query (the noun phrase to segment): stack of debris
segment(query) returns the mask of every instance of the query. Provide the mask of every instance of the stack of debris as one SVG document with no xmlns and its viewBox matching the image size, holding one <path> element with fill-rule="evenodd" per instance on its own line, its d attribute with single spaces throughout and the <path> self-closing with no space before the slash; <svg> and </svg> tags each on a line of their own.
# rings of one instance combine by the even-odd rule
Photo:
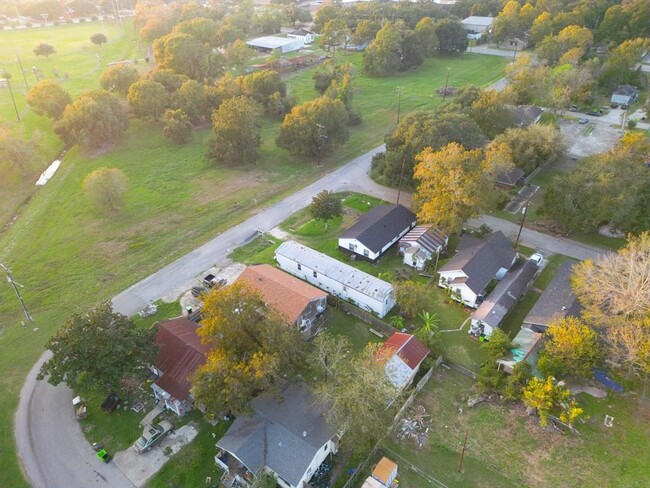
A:
<svg viewBox="0 0 650 488">
<path fill-rule="evenodd" d="M 427 440 L 430 427 L 430 416 L 426 412 L 424 405 L 417 405 L 410 410 L 400 421 L 396 426 L 395 430 L 395 434 L 398 440 L 411 439 L 415 439 L 419 447 L 423 447 Z"/>
</svg>

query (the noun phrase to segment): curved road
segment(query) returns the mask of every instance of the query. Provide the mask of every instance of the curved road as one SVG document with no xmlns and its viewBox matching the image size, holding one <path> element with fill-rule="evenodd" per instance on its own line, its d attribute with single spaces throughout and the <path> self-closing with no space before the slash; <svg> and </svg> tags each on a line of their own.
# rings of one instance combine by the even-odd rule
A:
<svg viewBox="0 0 650 488">
<path fill-rule="evenodd" d="M 41 364 L 47 359 L 47 352 L 32 369 L 22 390 L 16 418 L 15 432 L 19 455 L 28 478 L 35 488 L 87 488 L 91 487 L 134 488 L 132 484 L 113 463 L 106 465 L 98 461 L 74 417 L 71 403 L 72 391 L 64 385 L 54 387 L 43 381 L 34 380 Z M 396 201 L 397 191 L 374 183 L 368 176 L 372 156 L 384 150 L 384 146 L 380 146 L 324 176 L 319 180 L 252 216 L 244 222 L 224 232 L 207 243 L 132 286 L 112 299 L 115 310 L 127 315 L 132 315 L 160 297 L 174 299 L 195 282 L 198 275 L 216 264 L 226 265 L 231 262 L 227 257 L 229 251 L 247 242 L 257 230 L 268 231 L 298 210 L 308 205 L 314 195 L 323 190 L 358 191 L 392 201 Z M 523 228 L 521 244 L 555 253 L 560 253 L 579 259 L 595 258 L 606 250 L 551 236 Z M 518 225 L 487 215 L 470 223 L 477 225 L 486 223 L 496 230 L 502 230 L 508 235 L 516 233 Z M 410 195 L 402 192 L 401 203 L 410 204 Z"/>
</svg>

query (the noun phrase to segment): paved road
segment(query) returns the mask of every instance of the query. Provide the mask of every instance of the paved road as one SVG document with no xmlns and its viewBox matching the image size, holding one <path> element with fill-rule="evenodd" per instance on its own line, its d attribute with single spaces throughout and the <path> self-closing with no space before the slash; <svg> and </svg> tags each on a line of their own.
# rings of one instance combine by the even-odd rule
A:
<svg viewBox="0 0 650 488">
<path fill-rule="evenodd" d="M 521 55 L 521 51 L 515 52 L 511 50 L 507 50 L 485 47 L 487 46 L 476 46 L 472 47 L 468 47 L 466 52 L 471 53 L 490 55 L 505 57 L 512 59 Z"/>
<path fill-rule="evenodd" d="M 562 254 L 580 260 L 591 259 L 595 259 L 599 256 L 605 254 L 610 251 L 603 248 L 577 242 L 569 239 L 551 236 L 534 230 L 528 229 L 524 227 L 520 239 L 521 245 L 556 254 Z M 484 215 L 479 218 L 468 221 L 468 224 L 473 227 L 478 227 L 484 223 L 494 230 L 500 230 L 507 236 L 515 239 L 519 229 L 519 225 L 511 222 L 488 215 Z"/>
<path fill-rule="evenodd" d="M 386 149 L 383 145 L 364 154 L 276 204 L 261 211 L 244 222 L 220 234 L 210 241 L 122 292 L 113 299 L 113 309 L 126 315 L 131 315 L 142 309 L 150 303 L 161 298 L 175 299 L 194 282 L 199 274 L 215 265 L 222 266 L 230 264 L 230 260 L 226 257 L 229 251 L 245 243 L 252 238 L 257 230 L 267 232 L 291 215 L 309 204 L 313 196 L 324 189 L 337 191 L 350 190 L 371 194 L 394 202 L 397 195 L 396 190 L 384 187 L 373 182 L 367 175 L 373 155 Z M 400 200 L 405 203 L 410 202 L 410 195 L 406 195 Z"/>
<path fill-rule="evenodd" d="M 105 464 L 99 461 L 83 434 L 79 424 L 74 416 L 72 404 L 72 391 L 64 385 L 55 387 L 44 381 L 37 381 L 36 376 L 43 362 L 49 358 L 50 352 L 44 354 L 30 372 L 22 389 L 15 421 L 15 433 L 20 459 L 28 479 L 34 488 L 134 488 L 134 486 L 113 463 Z"/>
</svg>

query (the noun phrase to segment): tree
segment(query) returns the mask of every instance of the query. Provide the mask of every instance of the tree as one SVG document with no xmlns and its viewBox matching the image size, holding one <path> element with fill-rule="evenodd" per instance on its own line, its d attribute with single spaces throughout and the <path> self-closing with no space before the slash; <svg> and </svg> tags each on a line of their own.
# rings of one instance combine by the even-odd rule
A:
<svg viewBox="0 0 650 488">
<path fill-rule="evenodd" d="M 168 96 L 164 86 L 159 83 L 149 80 L 144 79 L 136 82 L 129 88 L 127 99 L 132 106 L 136 115 L 141 118 L 149 118 L 155 120 L 160 119 L 168 106 Z"/>
<path fill-rule="evenodd" d="M 369 345 L 360 353 L 342 354 L 341 339 L 330 339 L 327 334 L 321 334 L 314 341 L 317 354 L 310 362 L 320 369 L 322 375 L 326 377 L 325 381 L 320 382 L 317 388 L 317 394 L 327 409 L 326 414 L 330 424 L 349 438 L 354 440 L 352 445 L 355 452 L 366 452 L 389 426 L 392 412 L 387 406 L 398 398 L 399 391 L 390 381 L 384 369 L 384 364 L 387 358 L 383 351 L 378 350 L 376 345 Z"/>
<path fill-rule="evenodd" d="M 156 330 L 149 328 L 137 328 L 129 318 L 113 311 L 110 302 L 106 302 L 84 315 L 75 314 L 47 341 L 46 348 L 52 352 L 52 358 L 45 362 L 41 368 L 37 378 L 41 380 L 47 378 L 48 382 L 54 385 L 64 382 L 71 388 L 85 386 L 100 389 L 104 392 L 121 390 L 123 380 L 135 377 L 144 380 L 150 373 L 148 367 L 154 360 L 157 353 L 157 347 L 154 341 Z"/>
<path fill-rule="evenodd" d="M 625 365 L 629 373 L 646 374 L 650 373 L 650 232 L 646 231 L 637 236 L 629 236 L 627 245 L 616 252 L 603 255 L 595 262 L 588 260 L 574 266 L 573 287 L 577 297 L 584 308 L 582 314 L 585 321 L 599 330 L 606 343 L 607 352 L 610 358 Z"/>
<path fill-rule="evenodd" d="M 225 57 L 229 66 L 236 69 L 241 70 L 245 67 L 248 62 L 254 55 L 254 51 L 243 41 L 239 39 L 235 41 L 225 49 Z"/>
<path fill-rule="evenodd" d="M 481 150 L 466 150 L 457 143 L 451 143 L 437 152 L 428 147 L 415 158 L 418 162 L 415 168 L 414 177 L 419 183 L 414 197 L 418 207 L 418 220 L 437 226 L 449 232 L 457 232 L 466 220 L 478 214 L 494 196 L 493 171 L 483 165 Z"/>
<path fill-rule="evenodd" d="M 568 375 L 578 377 L 590 377 L 592 370 L 597 364 L 600 359 L 600 348 L 597 334 L 579 319 L 574 317 L 568 317 L 550 324 L 546 334 L 548 338 L 539 357 L 538 366 L 541 373 L 546 376 L 563 377 Z"/>
<path fill-rule="evenodd" d="M 342 200 L 331 191 L 324 190 L 314 196 L 308 208 L 309 212 L 313 219 L 320 220 L 324 222 L 327 228 L 328 221 L 341 216 L 343 212 Z"/>
<path fill-rule="evenodd" d="M 415 330 L 414 334 L 418 340 L 419 340 L 432 351 L 437 350 L 440 344 L 439 318 L 438 318 L 437 314 L 422 310 L 418 315 L 422 320 L 422 325 Z"/>
<path fill-rule="evenodd" d="M 96 148 L 102 145 L 115 142 L 124 132 L 128 126 L 128 119 L 119 101 L 106 91 L 89 91 L 81 94 L 70 104 L 66 107 L 60 120 L 55 123 L 54 130 L 66 144 L 78 144 L 88 148 Z"/>
<path fill-rule="evenodd" d="M 239 281 L 230 286 L 214 290 L 206 296 L 202 309 L 203 320 L 198 330 L 198 334 L 209 349 L 205 364 L 199 368 L 193 378 L 192 392 L 196 401 L 204 404 L 211 413 L 227 411 L 238 413 L 246 410 L 252 398 L 262 392 L 273 390 L 284 377 L 293 373 L 304 360 L 305 344 L 297 328 L 287 326 L 284 317 L 267 306 L 262 296 L 247 284 Z"/>
<path fill-rule="evenodd" d="M 377 33 L 380 29 L 381 25 L 377 22 L 366 19 L 362 19 L 358 23 L 354 32 L 352 40 L 355 44 L 359 45 L 368 44 L 374 40 Z"/>
<path fill-rule="evenodd" d="M 208 143 L 210 157 L 215 161 L 229 164 L 240 165 L 254 163 L 259 157 L 259 149 L 261 142 L 261 124 L 260 119 L 263 113 L 263 108 L 256 102 L 248 97 L 238 96 L 224 101 L 212 114 L 213 134 Z"/>
<path fill-rule="evenodd" d="M 163 133 L 167 139 L 177 144 L 187 144 L 191 139 L 193 126 L 188 116 L 183 110 L 179 109 L 174 110 L 169 109 L 165 111 Z"/>
<path fill-rule="evenodd" d="M 539 43 L 536 48 L 537 55 L 551 65 L 556 65 L 564 53 L 575 48 L 582 50 L 583 55 L 593 43 L 593 36 L 591 32 L 588 28 L 575 25 L 570 25 L 561 30 L 557 36 L 548 36 Z"/>
<path fill-rule="evenodd" d="M 344 19 L 338 18 L 329 21 L 325 24 L 321 32 L 320 40 L 320 44 L 329 51 L 332 50 L 335 54 L 337 46 L 343 45 L 344 50 L 348 39 L 351 35 L 351 31 L 347 23 Z"/>
<path fill-rule="evenodd" d="M 228 23 L 224 23 L 218 30 L 215 35 L 215 42 L 217 46 L 221 47 L 225 47 L 231 44 L 237 40 L 241 40 L 246 39 L 246 34 L 243 30 L 236 27 Z"/>
<path fill-rule="evenodd" d="M 346 142 L 350 136 L 346 125 L 347 119 L 347 114 L 344 104 L 339 100 L 332 99 L 328 97 L 320 97 L 311 101 L 306 102 L 293 108 L 290 113 L 285 116 L 276 142 L 279 147 L 286 149 L 294 155 L 319 159 L 321 155 L 327 152 L 337 145 Z"/>
<path fill-rule="evenodd" d="M 253 98 L 265 108 L 267 114 L 272 115 L 283 115 L 290 110 L 293 102 L 287 98 L 287 94 L 286 85 L 277 71 L 268 70 L 265 70 L 238 77 L 233 82 L 239 90 L 240 94 L 249 96 Z"/>
<path fill-rule="evenodd" d="M 102 75 L 100 80 L 100 84 L 103 89 L 112 92 L 116 92 L 126 96 L 131 85 L 139 80 L 139 75 L 136 69 L 132 66 L 128 64 L 119 64 L 107 68 Z"/>
<path fill-rule="evenodd" d="M 90 39 L 92 43 L 101 47 L 101 45 L 106 43 L 109 41 L 108 40 L 105 34 L 101 33 L 97 33 L 92 35 Z"/>
<path fill-rule="evenodd" d="M 40 43 L 35 47 L 33 51 L 36 56 L 45 56 L 48 60 L 50 55 L 56 53 L 56 49 L 51 45 L 43 43 Z"/>
<path fill-rule="evenodd" d="M 51 80 L 42 80 L 31 88 L 27 95 L 26 100 L 34 112 L 40 115 L 45 115 L 56 120 L 62 116 L 66 106 L 71 103 L 72 100 L 69 94 L 57 83 Z"/>
<path fill-rule="evenodd" d="M 153 45 L 154 55 L 159 68 L 164 69 L 170 69 L 179 74 L 183 74 L 192 79 L 200 80 L 206 74 L 208 56 L 207 49 L 196 39 L 188 34 L 178 33 L 173 33 L 164 36 L 154 41 Z"/>
<path fill-rule="evenodd" d="M 482 344 L 481 348 L 485 350 L 489 359 L 493 362 L 506 356 L 506 355 L 513 346 L 512 342 L 506 333 L 501 328 L 495 328 L 488 341 Z"/>
<path fill-rule="evenodd" d="M 394 284 L 395 293 L 397 302 L 400 308 L 401 315 L 410 318 L 415 318 L 425 307 L 431 296 L 427 286 L 422 283 L 410 281 L 399 281 Z"/>
<path fill-rule="evenodd" d="M 540 418 L 540 424 L 545 427 L 548 423 L 549 415 L 559 416 L 559 420 L 571 426 L 584 411 L 576 405 L 575 400 L 570 398 L 570 391 L 561 387 L 552 377 L 547 377 L 545 381 L 532 376 L 523 391 L 523 397 L 524 403 L 528 406 L 536 409 Z"/>
<path fill-rule="evenodd" d="M 466 52 L 468 45 L 467 34 L 458 20 L 442 19 L 436 23 L 435 31 L 439 44 L 439 52 L 444 55 L 448 55 Z"/>
<path fill-rule="evenodd" d="M 351 63 L 336 64 L 331 60 L 325 60 L 317 69 L 313 77 L 316 90 L 322 95 L 328 90 L 331 84 L 334 80 L 341 82 L 346 75 L 352 75 L 353 67 Z"/>
<path fill-rule="evenodd" d="M 523 389 L 532 377 L 532 366 L 526 361 L 520 361 L 515 364 L 512 373 L 507 377 L 503 393 L 505 398 L 512 401 L 521 400 L 523 396 Z"/>
<path fill-rule="evenodd" d="M 551 71 L 549 67 L 541 63 L 534 62 L 530 56 L 522 54 L 512 63 L 506 67 L 505 72 L 508 83 L 507 92 L 512 102 L 518 104 L 542 103 L 546 98 L 549 90 L 549 84 L 551 80 Z"/>
<path fill-rule="evenodd" d="M 10 129 L 0 126 L 0 161 L 2 161 L 3 177 L 0 181 L 0 190 L 3 191 L 17 181 L 36 178 L 41 167 L 45 167 L 44 163 L 46 162 L 43 145 L 41 141 L 39 131 L 34 131 L 29 138 L 24 133 L 22 128 L 15 127 Z M 10 211 L 9 205 L 5 210 Z"/>
<path fill-rule="evenodd" d="M 506 144 L 510 148 L 514 165 L 524 170 L 527 175 L 538 167 L 550 166 L 559 160 L 564 156 L 566 149 L 566 142 L 560 131 L 553 126 L 537 124 L 524 128 L 508 128 L 505 133 L 496 137 L 494 142 Z"/>
<path fill-rule="evenodd" d="M 363 53 L 363 70 L 368 74 L 372 76 L 386 76 L 402 70 L 402 45 L 404 38 L 404 32 L 397 23 L 386 22 L 377 33 L 374 39 Z"/>
<path fill-rule="evenodd" d="M 172 107 L 182 110 L 192 123 L 199 123 L 209 115 L 211 111 L 206 94 L 204 85 L 194 80 L 187 80 L 181 86 L 172 96 L 171 101 Z"/>
<path fill-rule="evenodd" d="M 83 181 L 82 187 L 87 196 L 93 200 L 100 208 L 104 208 L 111 211 L 119 210 L 123 202 L 125 193 L 128 189 L 128 179 L 124 173 L 116 168 L 111 168 L 101 167 L 87 175 Z"/>
<path fill-rule="evenodd" d="M 414 30 L 417 41 L 418 47 L 421 51 L 423 56 L 428 58 L 434 55 L 437 51 L 439 46 L 439 42 L 436 34 L 435 23 L 430 17 L 424 17 L 419 20 Z"/>
<path fill-rule="evenodd" d="M 174 33 L 186 34 L 192 36 L 203 44 L 211 46 L 216 44 L 216 34 L 219 29 L 218 25 L 214 20 L 202 17 L 198 17 L 181 22 L 175 25 L 172 31 Z"/>
<path fill-rule="evenodd" d="M 147 73 L 146 77 L 150 80 L 162 84 L 169 94 L 176 92 L 189 78 L 183 74 L 179 74 L 170 69 L 161 69 L 157 68 Z M 128 86 L 126 91 L 128 91 Z"/>
<path fill-rule="evenodd" d="M 511 112 L 507 107 L 505 98 L 503 94 L 494 90 L 481 90 L 476 100 L 471 104 L 470 115 L 480 128 L 483 133 L 490 138 L 492 138 L 503 132 L 509 127 L 513 125 L 513 120 Z"/>
</svg>

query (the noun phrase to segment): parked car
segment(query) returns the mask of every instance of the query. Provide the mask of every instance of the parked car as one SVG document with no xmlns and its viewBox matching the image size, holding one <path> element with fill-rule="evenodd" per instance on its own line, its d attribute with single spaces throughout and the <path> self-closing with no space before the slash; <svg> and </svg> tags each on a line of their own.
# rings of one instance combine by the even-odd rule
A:
<svg viewBox="0 0 650 488">
<path fill-rule="evenodd" d="M 585 113 L 587 115 L 596 117 L 600 117 L 600 112 L 596 111 L 589 111 Z"/>
<path fill-rule="evenodd" d="M 616 109 L 620 106 L 618 104 L 614 103 L 612 103 L 611 106 L 612 109 Z"/>
<path fill-rule="evenodd" d="M 580 118 L 578 122 L 580 124 L 585 124 L 589 123 L 589 120 L 585 118 Z"/>
<path fill-rule="evenodd" d="M 139 453 L 143 453 L 148 451 L 165 437 L 170 432 L 173 430 L 173 426 L 168 420 L 164 420 L 154 426 L 150 425 L 145 427 L 142 435 L 133 445 L 135 451 Z"/>
<path fill-rule="evenodd" d="M 572 105 L 569 109 L 569 111 L 573 112 L 577 112 L 578 111 L 578 107 L 576 105 Z"/>
<path fill-rule="evenodd" d="M 626 110 L 630 107 L 626 104 L 622 104 L 624 105 L 621 105 L 621 108 L 624 110 Z"/>
</svg>

